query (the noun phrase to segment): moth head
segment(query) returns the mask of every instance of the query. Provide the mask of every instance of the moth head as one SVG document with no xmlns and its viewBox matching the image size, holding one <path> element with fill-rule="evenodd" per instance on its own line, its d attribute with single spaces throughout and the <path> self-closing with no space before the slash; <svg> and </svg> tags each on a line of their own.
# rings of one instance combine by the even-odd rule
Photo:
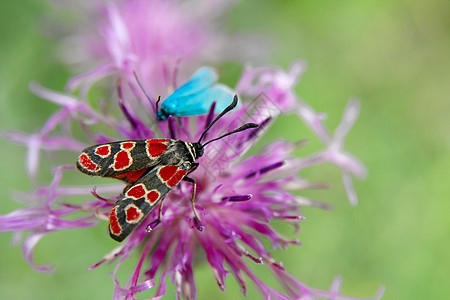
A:
<svg viewBox="0 0 450 300">
<path fill-rule="evenodd" d="M 162 111 L 162 108 L 161 111 L 157 111 L 156 114 L 157 119 L 159 120 L 163 120 L 167 119 L 167 115 L 166 113 Z"/>
<path fill-rule="evenodd" d="M 196 159 L 202 156 L 203 156 L 204 152 L 204 146 L 199 143 L 193 143 L 192 146 L 193 144 L 195 159 Z"/>
</svg>

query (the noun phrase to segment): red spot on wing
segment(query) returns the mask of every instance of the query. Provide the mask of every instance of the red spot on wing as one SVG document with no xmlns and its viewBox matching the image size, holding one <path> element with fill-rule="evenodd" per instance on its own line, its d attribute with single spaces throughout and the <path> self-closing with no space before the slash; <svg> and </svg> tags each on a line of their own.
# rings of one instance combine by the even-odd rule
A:
<svg viewBox="0 0 450 300">
<path fill-rule="evenodd" d="M 146 141 L 147 145 L 147 153 L 149 157 L 158 157 L 164 152 L 168 149 L 167 143 L 168 141 L 168 139 L 152 139 Z"/>
<path fill-rule="evenodd" d="M 96 148 L 95 153 L 103 158 L 104 158 L 110 155 L 111 154 L 111 150 L 110 145 L 104 145 Z"/>
<path fill-rule="evenodd" d="M 131 197 L 135 199 L 137 199 L 141 198 L 145 196 L 147 192 L 144 185 L 143 184 L 139 184 L 130 188 L 126 193 L 127 198 L 128 197 Z"/>
<path fill-rule="evenodd" d="M 121 144 L 121 148 L 125 150 L 130 150 L 134 148 L 135 144 L 135 142 L 124 142 Z"/>
<path fill-rule="evenodd" d="M 151 190 L 147 195 L 146 197 L 147 199 L 150 203 L 152 205 L 159 199 L 160 195 L 160 193 L 156 190 Z"/>
<path fill-rule="evenodd" d="M 134 205 L 129 205 L 125 210 L 126 217 L 126 221 L 130 223 L 136 223 L 142 218 L 143 214 L 141 210 L 137 207 Z"/>
<path fill-rule="evenodd" d="M 142 175 L 147 169 L 143 169 L 139 170 L 125 173 L 118 175 L 116 175 L 116 178 L 122 179 L 122 178 L 127 180 L 129 182 L 133 183 L 139 180 Z"/>
<path fill-rule="evenodd" d="M 79 156 L 78 161 L 78 163 L 84 168 L 92 172 L 96 172 L 100 170 L 100 168 L 97 164 L 93 162 L 89 156 L 85 153 L 83 153 Z"/>
<path fill-rule="evenodd" d="M 159 171 L 159 175 L 164 182 L 168 181 L 169 180 L 174 176 L 178 169 L 178 167 L 174 165 L 168 165 L 170 166 L 165 166 L 160 169 Z"/>
<path fill-rule="evenodd" d="M 122 230 L 122 226 L 121 226 L 117 217 L 117 214 L 115 206 L 111 211 L 109 217 L 110 226 L 109 224 L 110 230 L 110 232 L 115 235 L 120 235 L 120 234 Z"/>
<path fill-rule="evenodd" d="M 167 186 L 172 187 L 173 187 L 179 183 L 185 175 L 186 175 L 187 171 L 181 169 L 180 168 L 168 182 L 167 180 Z"/>
<path fill-rule="evenodd" d="M 167 186 L 172 188 L 178 184 L 186 174 L 188 172 L 185 170 L 181 169 L 178 167 L 174 165 L 168 165 L 170 166 L 165 166 L 160 169 L 158 173 L 162 181 L 166 183 Z"/>
<path fill-rule="evenodd" d="M 125 151 L 119 151 L 116 155 L 114 161 L 114 169 L 117 170 L 123 170 L 130 166 L 132 163 L 131 156 L 129 152 Z"/>
</svg>

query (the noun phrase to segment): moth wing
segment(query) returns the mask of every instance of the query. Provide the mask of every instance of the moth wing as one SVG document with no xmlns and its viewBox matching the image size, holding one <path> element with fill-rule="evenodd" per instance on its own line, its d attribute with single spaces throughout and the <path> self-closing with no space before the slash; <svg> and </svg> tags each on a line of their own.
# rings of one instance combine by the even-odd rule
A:
<svg viewBox="0 0 450 300">
<path fill-rule="evenodd" d="M 162 110 L 163 110 L 169 114 L 173 114 L 178 115 L 177 111 L 179 106 L 186 103 L 185 99 L 191 97 L 200 92 L 207 89 L 217 81 L 218 77 L 217 73 L 211 68 L 204 67 L 197 70 L 191 78 L 181 86 L 165 99 L 161 106 Z"/>
<path fill-rule="evenodd" d="M 208 113 L 210 109 L 213 102 L 216 102 L 215 111 L 217 113 L 222 112 L 233 100 L 235 92 L 227 86 L 222 84 L 215 84 L 210 87 L 188 97 L 184 97 L 179 99 L 179 104 L 176 108 L 176 116 L 186 116 L 199 115 Z"/>
<path fill-rule="evenodd" d="M 173 92 L 170 96 L 166 98 L 165 102 L 171 99 L 176 98 L 188 96 L 197 93 L 202 90 L 207 88 L 217 81 L 218 76 L 214 69 L 205 67 L 202 67 L 195 72 L 187 81 Z"/>
<path fill-rule="evenodd" d="M 96 176 L 116 178 L 132 184 L 137 181 L 144 174 L 146 170 L 155 166 L 159 163 L 160 157 L 173 145 L 174 141 L 167 139 L 148 139 L 146 140 L 138 140 L 115 142 L 91 146 L 83 150 L 77 160 L 77 168 L 82 172 L 89 175 Z"/>
<path fill-rule="evenodd" d="M 109 220 L 109 230 L 111 238 L 119 242 L 123 240 L 140 224 L 153 209 L 185 176 L 190 168 L 190 164 L 180 165 L 173 165 L 159 166 L 152 169 L 145 174 L 133 185 L 126 190 L 123 197 L 116 202 L 110 213 Z"/>
</svg>

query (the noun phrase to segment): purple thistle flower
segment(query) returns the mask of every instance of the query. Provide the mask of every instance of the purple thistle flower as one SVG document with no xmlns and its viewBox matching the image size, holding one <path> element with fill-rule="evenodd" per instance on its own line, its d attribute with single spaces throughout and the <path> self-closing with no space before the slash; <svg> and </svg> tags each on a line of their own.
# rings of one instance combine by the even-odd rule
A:
<svg viewBox="0 0 450 300">
<path fill-rule="evenodd" d="M 240 106 L 219 120 L 208 133 L 208 140 L 249 121 L 261 124 L 256 130 L 242 132 L 206 146 L 204 156 L 198 160 L 200 167 L 190 175 L 199 184 L 195 204 L 201 220 L 195 218 L 190 203 L 191 185 L 182 182 L 163 199 L 162 220 L 158 219 L 158 209 L 154 209 L 140 226 L 124 241 L 88 269 L 94 269 L 105 263 L 115 263 L 114 278 L 114 299 L 134 299 L 136 294 L 153 288 L 155 300 L 165 295 L 167 277 L 171 278 L 178 298 L 197 299 L 194 275 L 196 253 L 203 252 L 220 290 L 225 291 L 227 274 L 232 273 L 245 296 L 247 284 L 243 277 L 250 278 L 264 299 L 356 299 L 339 294 L 340 278 L 334 282 L 330 291 L 322 291 L 311 288 L 289 275 L 283 265 L 272 257 L 264 241 L 269 241 L 272 248 L 279 249 L 300 244 L 298 240 L 285 238 L 270 223 L 277 219 L 297 228 L 302 219 L 301 206 L 329 207 L 325 204 L 292 193 L 321 186 L 298 176 L 300 171 L 318 164 L 328 163 L 340 168 L 350 202 L 355 205 L 357 201 L 351 177 L 364 178 L 366 171 L 362 163 L 344 149 L 344 140 L 359 114 L 359 103 L 351 100 L 336 131 L 332 135 L 322 122 L 326 116 L 316 112 L 296 96 L 294 88 L 305 68 L 304 63 L 297 60 L 285 71 L 277 67 L 245 68 L 235 88 L 240 97 Z M 70 90 L 81 88 L 78 96 L 49 90 L 37 84 L 30 85 L 33 93 L 59 106 L 58 110 L 38 132 L 29 135 L 11 131 L 2 134 L 7 138 L 28 148 L 26 167 L 28 175 L 36 183 L 40 151 L 71 151 L 75 158 L 85 146 L 119 140 L 168 137 L 190 142 L 196 141 L 214 114 L 192 117 L 169 117 L 168 121 L 158 121 L 153 110 L 158 95 L 165 96 L 179 84 L 178 77 L 186 79 L 191 69 L 207 59 L 204 52 L 214 39 L 212 32 L 205 29 L 212 20 L 198 17 L 205 6 L 195 12 L 192 8 L 186 15 L 175 1 L 152 1 L 132 0 L 104 6 L 98 27 L 103 38 L 89 44 L 91 59 L 101 61 L 96 68 L 70 79 L 68 85 Z M 110 210 L 123 191 L 123 184 L 104 184 L 96 186 L 64 186 L 60 184 L 63 173 L 77 170 L 71 166 L 55 166 L 53 182 L 48 185 L 38 185 L 28 193 L 16 194 L 15 200 L 26 203 L 24 208 L 0 217 L 0 232 L 14 232 L 13 243 L 20 243 L 23 233 L 29 232 L 21 244 L 24 257 L 36 271 L 51 272 L 51 265 L 36 265 L 33 256 L 34 246 L 47 234 L 54 231 L 94 226 L 106 226 Z M 267 145 L 257 155 L 245 156 L 276 118 L 285 113 L 296 113 L 325 146 L 323 150 L 300 159 L 291 152 L 305 143 L 279 139 Z M 112 75 L 121 80 L 110 85 L 117 102 L 105 103 L 96 109 L 88 102 L 87 93 L 96 82 Z M 285 288 L 284 292 L 275 290 L 262 281 L 249 267 L 253 264 L 264 264 Z M 137 265 L 125 284 L 116 279 L 123 263 L 134 256 L 138 256 Z M 133 72 L 139 76 L 152 102 L 148 101 L 140 89 Z M 71 197 L 85 197 L 81 204 L 70 201 Z M 82 135 L 71 129 L 76 126 L 82 129 Z M 381 288 L 377 295 L 370 299 L 379 299 L 383 292 Z M 164 20 L 164 31 L 159 25 Z"/>
</svg>

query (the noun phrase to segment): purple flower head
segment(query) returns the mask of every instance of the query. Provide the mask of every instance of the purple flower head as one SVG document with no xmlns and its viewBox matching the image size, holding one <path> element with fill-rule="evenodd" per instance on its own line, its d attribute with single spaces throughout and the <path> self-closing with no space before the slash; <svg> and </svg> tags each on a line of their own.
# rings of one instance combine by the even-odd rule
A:
<svg viewBox="0 0 450 300">
<path fill-rule="evenodd" d="M 175 0 L 130 0 L 128 1 L 114 1 L 107 5 L 100 5 L 96 17 L 96 30 L 88 29 L 74 37 L 66 47 L 70 47 L 65 55 L 69 61 L 73 61 L 73 56 L 85 58 L 80 64 L 96 67 L 69 80 L 67 87 L 71 90 L 81 87 L 83 91 L 87 91 L 93 82 L 110 75 L 118 74 L 130 80 L 136 89 L 135 81 L 131 80 L 134 72 L 138 73 L 145 86 L 147 93 L 154 98 L 158 96 L 165 96 L 177 85 L 175 80 L 178 67 L 182 65 L 186 67 L 195 66 L 197 61 L 216 60 L 224 51 L 220 45 L 225 44 L 225 34 L 214 20 L 235 2 L 220 0 L 207 2 L 196 0 L 186 2 Z"/>
<path fill-rule="evenodd" d="M 323 124 L 324 115 L 316 112 L 296 96 L 294 88 L 304 70 L 304 63 L 297 61 L 286 71 L 277 67 L 245 68 L 234 90 L 241 96 L 239 105 L 213 125 L 203 139 L 204 143 L 249 122 L 258 123 L 259 127 L 232 135 L 206 145 L 197 170 L 189 175 L 198 183 L 194 210 L 191 205 L 192 183 L 182 181 L 167 195 L 161 208 L 154 208 L 129 237 L 89 268 L 95 269 L 105 263 L 115 263 L 114 278 L 114 299 L 135 299 L 135 295 L 150 289 L 154 289 L 154 299 L 160 299 L 166 292 L 166 277 L 171 279 L 178 298 L 197 299 L 194 277 L 198 254 L 203 253 L 220 290 L 225 291 L 228 274 L 233 275 L 245 296 L 247 286 L 246 277 L 252 281 L 264 299 L 356 299 L 339 294 L 340 280 L 334 282 L 330 291 L 322 291 L 311 288 L 289 275 L 288 270 L 271 256 L 271 249 L 283 249 L 301 242 L 283 236 L 273 226 L 273 221 L 278 220 L 297 229 L 303 217 L 300 209 L 304 206 L 328 207 L 328 205 L 300 196 L 302 190 L 322 187 L 298 175 L 304 169 L 323 163 L 333 164 L 341 170 L 345 187 L 352 205 L 357 202 L 351 177 L 363 178 L 366 172 L 362 163 L 344 149 L 344 139 L 358 117 L 359 103 L 351 100 L 337 129 L 331 134 Z M 123 193 L 123 183 L 80 186 L 61 186 L 61 178 L 67 172 L 77 172 L 74 166 L 55 166 L 53 181 L 47 185 L 37 184 L 40 151 L 71 151 L 75 160 L 82 149 L 90 145 L 124 140 L 168 138 L 195 143 L 214 117 L 214 108 L 206 115 L 186 117 L 171 116 L 165 121 L 158 121 L 155 112 L 157 95 L 165 96 L 187 78 L 192 68 L 202 66 L 208 58 L 203 51 L 216 40 L 206 28 L 212 19 L 199 18 L 207 7 L 198 0 L 198 11 L 174 1 L 152 1 L 132 0 L 109 4 L 103 7 L 98 29 L 102 38 L 89 44 L 91 57 L 101 62 L 89 71 L 70 79 L 68 85 L 72 89 L 81 88 L 78 95 L 56 92 L 35 84 L 30 87 L 36 95 L 58 105 L 59 109 L 41 129 L 30 135 L 11 131 L 4 133 L 4 137 L 28 147 L 26 169 L 37 187 L 26 193 L 16 195 L 15 200 L 25 202 L 25 208 L 0 217 L 0 232 L 14 232 L 14 243 L 19 243 L 24 233 L 29 232 L 22 243 L 23 256 L 39 272 L 52 272 L 51 265 L 35 265 L 33 257 L 34 246 L 47 234 L 54 231 L 94 226 L 107 226 L 109 212 Z M 256 155 L 248 155 L 248 151 L 258 142 L 275 119 L 286 113 L 296 113 L 324 145 L 324 149 L 301 158 L 293 155 L 292 151 L 305 144 L 279 139 L 266 145 Z M 112 102 L 88 99 L 88 92 L 97 82 L 113 76 L 115 80 L 109 86 L 108 96 L 113 95 Z M 252 270 L 252 264 L 264 264 L 284 287 L 285 291 L 278 291 L 261 280 Z M 137 257 L 137 264 L 126 282 L 118 281 L 118 275 L 124 262 Z M 84 197 L 83 203 L 71 201 L 74 197 Z M 143 82 L 142 91 L 134 74 Z M 380 299 L 381 291 L 372 299 Z"/>
</svg>

